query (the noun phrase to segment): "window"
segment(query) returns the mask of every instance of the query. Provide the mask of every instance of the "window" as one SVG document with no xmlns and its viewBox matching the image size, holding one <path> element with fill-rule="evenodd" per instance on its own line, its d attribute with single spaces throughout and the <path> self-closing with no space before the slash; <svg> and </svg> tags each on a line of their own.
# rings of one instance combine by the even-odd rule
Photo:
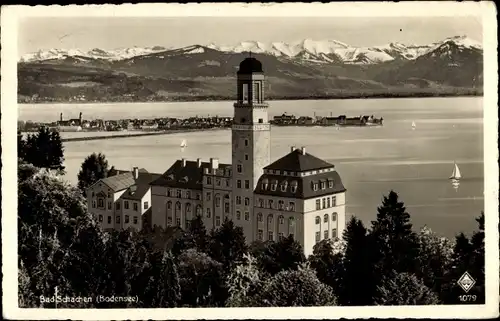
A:
<svg viewBox="0 0 500 321">
<path fill-rule="evenodd" d="M 328 236 L 329 231 L 327 230 L 325 230 L 324 233 L 324 239 L 328 239 L 329 235 Z"/>
<path fill-rule="evenodd" d="M 172 206 L 172 202 L 170 201 L 168 201 L 167 204 L 167 209 L 170 210 Z"/>
<path fill-rule="evenodd" d="M 294 217 L 290 217 L 289 220 L 289 224 L 290 226 L 294 226 L 295 225 L 295 221 Z"/>
<path fill-rule="evenodd" d="M 286 192 L 287 188 L 287 183 L 286 182 L 280 185 L 281 189 L 282 192 Z"/>
<path fill-rule="evenodd" d="M 225 180 L 226 184 L 225 183 L 226 187 L 228 187 L 230 186 L 230 180 Z"/>
<path fill-rule="evenodd" d="M 201 200 L 201 194 L 200 193 L 196 193 L 196 200 Z"/>
<path fill-rule="evenodd" d="M 216 184 L 217 186 L 221 186 L 221 181 L 218 177 L 216 180 Z"/>
<path fill-rule="evenodd" d="M 116 216 L 116 223 L 119 224 L 120 222 L 120 216 Z"/>
<path fill-rule="evenodd" d="M 201 205 L 197 205 L 196 210 L 196 215 L 200 216 L 204 213 L 202 213 L 202 209 Z"/>
<path fill-rule="evenodd" d="M 259 229 L 258 232 L 258 240 L 262 241 L 263 239 L 263 230 Z"/>
<path fill-rule="evenodd" d="M 330 198 L 328 196 L 327 201 L 327 207 L 330 208 L 331 206 Z"/>
<path fill-rule="evenodd" d="M 314 183 L 313 186 L 313 190 L 316 191 L 318 190 L 318 183 Z"/>
<path fill-rule="evenodd" d="M 225 213 L 229 213 L 230 211 L 230 204 L 227 202 L 225 202 L 224 205 L 224 211 Z"/>
<path fill-rule="evenodd" d="M 96 196 L 95 195 L 94 191 L 92 191 L 92 197 Z"/>
<path fill-rule="evenodd" d="M 262 213 L 258 213 L 257 217 L 258 221 L 258 222 L 262 222 L 263 221 L 263 217 Z"/>
<path fill-rule="evenodd" d="M 264 207 L 264 201 L 263 200 L 259 198 L 258 201 L 258 207 L 262 207 L 260 208 Z"/>
<path fill-rule="evenodd" d="M 321 220 L 319 216 L 316 216 L 315 220 L 315 224 L 320 224 Z"/>
<path fill-rule="evenodd" d="M 138 224 L 138 216 L 134 216 L 133 219 L 133 224 Z"/>
<path fill-rule="evenodd" d="M 326 187 L 326 182 L 321 182 L 321 189 L 325 189 Z"/>
<path fill-rule="evenodd" d="M 96 208 L 96 201 L 92 201 L 92 208 Z"/>
<path fill-rule="evenodd" d="M 320 232 L 316 232 L 315 235 L 315 240 L 316 244 L 318 242 L 320 242 L 321 238 Z"/>
<path fill-rule="evenodd" d="M 138 211 L 138 203 L 134 202 L 133 205 L 134 211 Z"/>
<path fill-rule="evenodd" d="M 242 173 L 242 165 L 238 164 L 237 167 L 237 171 L 238 173 Z"/>
<path fill-rule="evenodd" d="M 105 204 L 104 206 L 104 199 L 100 198 L 98 200 L 98 207 L 100 208 L 104 208 Z"/>
<path fill-rule="evenodd" d="M 242 99 L 245 103 L 246 102 L 249 100 L 249 88 L 248 88 L 249 86 L 246 82 L 244 85 L 243 83 L 242 92 Z"/>
<path fill-rule="evenodd" d="M 322 208 L 326 208 L 326 198 L 323 198 L 322 201 Z"/>
<path fill-rule="evenodd" d="M 273 222 L 273 215 L 271 214 L 269 215 L 268 216 L 268 224 L 272 224 Z"/>
<path fill-rule="evenodd" d="M 108 203 L 108 210 L 111 210 L 112 208 L 112 203 L 110 200 Z"/>
<path fill-rule="evenodd" d="M 279 218 L 279 223 L 280 225 L 284 224 L 284 216 L 280 215 Z"/>
<path fill-rule="evenodd" d="M 124 207 L 125 209 L 129 209 L 129 202 L 128 201 L 124 201 Z"/>
<path fill-rule="evenodd" d="M 297 189 L 297 186 L 291 186 L 291 191 L 292 193 L 296 193 Z"/>
<path fill-rule="evenodd" d="M 258 123 L 263 123 L 263 119 L 261 118 L 259 118 L 258 121 Z"/>
<path fill-rule="evenodd" d="M 245 197 L 244 204 L 245 206 L 249 206 L 250 204 L 250 199 L 247 197 Z"/>
<path fill-rule="evenodd" d="M 98 220 L 100 221 L 98 222 L 103 222 L 103 215 L 99 215 Z"/>
<path fill-rule="evenodd" d="M 245 189 L 249 189 L 250 187 L 249 180 L 245 180 Z"/>
<path fill-rule="evenodd" d="M 320 210 L 321 208 L 321 201 L 322 200 L 318 199 L 316 201 L 316 210 Z"/>
<path fill-rule="evenodd" d="M 182 191 L 181 190 L 177 190 L 177 195 L 176 193 L 177 197 L 178 198 L 182 198 Z"/>
<path fill-rule="evenodd" d="M 288 235 L 293 239 L 294 239 L 294 235 L 295 234 L 291 233 Z"/>
<path fill-rule="evenodd" d="M 272 240 L 270 241 L 274 240 L 274 236 L 272 231 L 268 231 L 268 240 Z"/>
<path fill-rule="evenodd" d="M 211 177 L 207 177 L 207 184 L 209 185 L 213 184 L 212 183 Z"/>
<path fill-rule="evenodd" d="M 241 212 L 240 211 L 236 211 L 236 218 L 237 220 L 241 220 Z"/>
<path fill-rule="evenodd" d="M 248 154 L 245 154 L 244 157 L 244 158 L 247 162 L 249 158 Z"/>
<path fill-rule="evenodd" d="M 336 221 L 337 219 L 337 214 L 335 211 L 332 215 L 332 221 Z"/>
<path fill-rule="evenodd" d="M 190 191 L 186 191 L 186 198 L 189 199 L 191 198 L 191 194 Z"/>
<path fill-rule="evenodd" d="M 167 189 L 167 197 L 171 197 L 172 195 L 172 191 L 169 189 Z"/>
<path fill-rule="evenodd" d="M 324 223 L 327 223 L 328 221 L 328 214 L 325 214 L 324 217 Z"/>
<path fill-rule="evenodd" d="M 107 220 L 108 224 L 111 224 L 112 222 L 112 217 L 110 216 L 109 215 Z"/>
<path fill-rule="evenodd" d="M 336 203 L 336 196 L 332 196 L 332 205 L 333 207 L 337 206 Z"/>
<path fill-rule="evenodd" d="M 328 181 L 328 186 L 329 188 L 333 188 L 333 181 L 329 180 L 331 181 Z"/>
<path fill-rule="evenodd" d="M 247 145 L 248 147 L 249 142 L 248 139 L 245 139 L 244 143 L 246 147 Z"/>
<path fill-rule="evenodd" d="M 191 224 L 191 221 L 186 218 L 185 221 L 185 225 L 186 229 L 189 229 Z"/>
<path fill-rule="evenodd" d="M 277 182 L 275 179 L 271 184 L 271 191 L 276 191 L 277 187 Z"/>
<path fill-rule="evenodd" d="M 274 205 L 273 202 L 273 200 L 269 200 L 268 202 L 269 204 L 269 208 L 271 208 L 272 209 Z"/>
<path fill-rule="evenodd" d="M 220 207 L 221 205 L 221 199 L 219 195 L 216 195 L 215 199 L 215 203 L 216 207 Z"/>
<path fill-rule="evenodd" d="M 241 196 L 236 196 L 236 204 L 239 205 L 241 204 Z"/>
<path fill-rule="evenodd" d="M 289 205 L 289 211 L 295 211 L 295 203 L 294 202 L 290 202 Z"/>
<path fill-rule="evenodd" d="M 245 220 L 248 221 L 249 221 L 250 217 L 249 212 L 247 211 L 245 211 Z"/>
<path fill-rule="evenodd" d="M 176 210 L 181 210 L 181 203 L 180 202 L 176 202 L 176 207 L 175 205 Z"/>
<path fill-rule="evenodd" d="M 181 224 L 181 220 L 178 216 L 176 219 L 176 226 L 179 226 L 180 228 Z"/>
<path fill-rule="evenodd" d="M 332 230 L 332 238 L 337 238 L 337 229 L 335 228 L 333 229 Z"/>
<path fill-rule="evenodd" d="M 115 206 L 117 211 L 121 210 L 120 209 L 120 201 L 116 202 L 116 205 Z"/>
<path fill-rule="evenodd" d="M 191 212 L 191 203 L 187 203 L 185 206 L 186 210 L 186 212 Z"/>
<path fill-rule="evenodd" d="M 241 180 L 237 180 L 237 188 L 241 188 L 242 187 Z"/>
<path fill-rule="evenodd" d="M 205 196 L 206 200 L 209 201 L 211 200 L 211 196 L 210 192 L 207 192 Z"/>
<path fill-rule="evenodd" d="M 220 226 L 221 225 L 221 221 L 220 216 L 216 216 L 216 220 L 215 224 L 216 226 Z"/>
<path fill-rule="evenodd" d="M 125 215 L 125 220 L 124 221 L 125 223 L 129 223 L 129 216 L 127 215 Z"/>
<path fill-rule="evenodd" d="M 209 218 L 211 217 L 211 209 L 210 208 L 206 208 L 206 217 Z"/>
<path fill-rule="evenodd" d="M 279 234 L 278 232 L 278 240 L 281 241 L 284 239 L 284 235 L 281 231 Z"/>
<path fill-rule="evenodd" d="M 257 83 L 254 83 L 253 89 L 254 99 L 256 102 L 260 102 L 261 101 L 260 88 L 260 83 L 256 82 Z"/>
<path fill-rule="evenodd" d="M 167 226 L 171 226 L 172 224 L 172 217 L 168 217 L 167 220 Z"/>
<path fill-rule="evenodd" d="M 109 191 L 107 194 L 108 199 L 109 198 L 111 198 L 111 193 Z"/>
<path fill-rule="evenodd" d="M 284 202 L 283 200 L 279 200 L 278 203 L 278 208 L 281 210 L 285 209 L 284 208 Z"/>
</svg>

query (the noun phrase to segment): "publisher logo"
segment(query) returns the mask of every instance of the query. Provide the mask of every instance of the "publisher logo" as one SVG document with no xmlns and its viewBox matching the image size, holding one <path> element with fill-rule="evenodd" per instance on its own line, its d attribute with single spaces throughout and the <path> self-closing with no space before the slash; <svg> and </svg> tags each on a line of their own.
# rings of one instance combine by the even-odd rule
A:
<svg viewBox="0 0 500 321">
<path fill-rule="evenodd" d="M 476 282 L 468 272 L 465 272 L 460 278 L 457 282 L 460 287 L 467 293 L 473 287 Z"/>
</svg>

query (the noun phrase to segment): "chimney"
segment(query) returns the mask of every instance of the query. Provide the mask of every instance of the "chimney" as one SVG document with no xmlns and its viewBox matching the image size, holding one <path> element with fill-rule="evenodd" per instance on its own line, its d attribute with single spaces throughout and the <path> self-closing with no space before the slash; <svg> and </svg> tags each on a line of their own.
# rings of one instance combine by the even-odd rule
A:
<svg viewBox="0 0 500 321">
<path fill-rule="evenodd" d="M 63 119 L 63 113 L 60 113 L 60 120 L 62 123 Z"/>
<path fill-rule="evenodd" d="M 201 168 L 202 163 L 201 158 L 197 158 L 197 167 L 200 168 Z"/>
<path fill-rule="evenodd" d="M 219 165 L 219 159 L 217 158 L 210 158 L 210 162 L 212 170 L 213 169 L 218 169 Z"/>
<path fill-rule="evenodd" d="M 305 155 L 306 153 L 306 148 L 305 147 L 301 147 L 301 151 L 302 155 Z"/>
<path fill-rule="evenodd" d="M 79 113 L 79 119 L 81 125 L 82 119 L 82 112 Z"/>
<path fill-rule="evenodd" d="M 291 152 L 293 152 L 297 149 L 296 148 L 295 146 L 291 146 Z"/>
<path fill-rule="evenodd" d="M 186 159 L 184 158 L 182 158 L 181 162 L 182 160 L 182 167 L 186 167 Z"/>
<path fill-rule="evenodd" d="M 133 176 L 135 180 L 137 180 L 139 175 L 139 171 L 138 167 L 134 167 L 133 170 Z"/>
</svg>

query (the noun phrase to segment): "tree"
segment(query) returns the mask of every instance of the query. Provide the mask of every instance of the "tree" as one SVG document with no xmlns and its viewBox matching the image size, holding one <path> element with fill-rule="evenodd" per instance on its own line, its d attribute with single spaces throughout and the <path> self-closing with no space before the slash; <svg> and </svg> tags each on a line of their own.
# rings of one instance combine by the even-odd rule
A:
<svg viewBox="0 0 500 321">
<path fill-rule="evenodd" d="M 339 292 L 340 294 L 340 285 L 342 284 L 343 266 L 343 254 L 335 251 L 333 241 L 330 239 L 325 239 L 316 244 L 313 249 L 313 254 L 309 256 L 308 260 L 312 269 L 316 271 L 318 279 L 325 284 L 331 287 L 340 301 Z"/>
<path fill-rule="evenodd" d="M 391 191 L 388 196 L 384 196 L 382 204 L 378 209 L 377 220 L 372 222 L 372 229 L 371 233 L 377 254 L 381 258 L 376 267 L 381 275 L 393 269 L 398 272 L 415 272 L 415 264 L 418 254 L 418 243 L 416 238 L 416 234 L 412 231 L 412 225 L 410 222 L 410 216 L 407 212 L 403 202 L 399 201 L 397 192 Z"/>
<path fill-rule="evenodd" d="M 247 251 L 247 247 L 242 228 L 234 225 L 233 221 L 226 218 L 221 227 L 216 230 L 212 230 L 209 239 L 209 255 L 218 262 L 222 263 L 225 269 L 233 267 L 235 263 L 242 260 L 243 256 Z"/>
<path fill-rule="evenodd" d="M 269 281 L 265 283 L 257 297 L 258 306 L 286 307 L 295 306 L 331 306 L 336 305 L 336 299 L 331 288 L 319 281 L 314 271 L 303 264 L 298 270 L 283 270 L 272 277 Z"/>
<path fill-rule="evenodd" d="M 21 132 L 19 131 L 18 130 L 17 139 L 18 157 L 20 159 L 24 159 L 25 155 L 26 143 Z"/>
<path fill-rule="evenodd" d="M 264 280 L 261 276 L 261 272 L 258 267 L 256 258 L 249 254 L 244 254 L 242 261 L 238 262 L 235 268 L 230 274 L 227 279 L 226 284 L 229 296 L 226 302 L 227 307 L 253 307 L 258 306 L 257 300 L 258 300 L 257 296 L 261 290 Z"/>
<path fill-rule="evenodd" d="M 290 236 L 277 242 L 270 241 L 266 242 L 262 252 L 258 257 L 259 263 L 263 271 L 272 275 L 273 275 L 283 270 L 296 269 L 299 265 L 305 261 L 305 257 L 301 245 Z"/>
<path fill-rule="evenodd" d="M 394 272 L 388 274 L 384 279 L 381 285 L 377 287 L 377 295 L 375 299 L 376 304 L 381 305 L 426 305 L 439 304 L 438 296 L 425 285 L 422 280 L 418 279 L 415 275 L 408 273 L 398 273 Z"/>
<path fill-rule="evenodd" d="M 104 154 L 100 153 L 93 153 L 84 159 L 81 168 L 78 174 L 78 188 L 80 189 L 84 196 L 86 196 L 86 189 L 100 179 L 106 178 L 108 175 L 108 162 L 106 159 Z"/>
<path fill-rule="evenodd" d="M 376 273 L 373 267 L 377 261 L 371 236 L 360 220 L 353 216 L 348 223 L 344 232 L 343 237 L 346 247 L 344 255 L 339 300 L 340 305 L 358 306 L 369 305 L 373 304 L 373 298 L 376 290 L 376 286 L 382 276 Z"/>
<path fill-rule="evenodd" d="M 56 170 L 64 174 L 64 168 L 63 164 L 64 160 L 64 150 L 59 132 L 52 132 L 46 127 L 41 127 L 37 134 L 29 134 L 26 139 L 24 146 L 23 158 L 26 162 L 30 163 L 39 168 L 45 168 L 51 170 Z"/>
<path fill-rule="evenodd" d="M 453 252 L 453 245 L 447 238 L 438 236 L 427 227 L 423 227 L 417 235 L 417 239 L 419 244 L 418 269 L 416 276 L 423 281 L 426 286 L 436 293 L 441 293 L 441 289 L 444 281 L 444 277 L 448 270 L 449 269 Z"/>
<path fill-rule="evenodd" d="M 173 259 L 172 254 L 168 252 L 164 252 L 162 263 L 163 270 L 161 272 L 159 285 L 160 301 L 155 307 L 161 308 L 176 307 L 181 299 L 181 292 L 177 267 Z"/>
<path fill-rule="evenodd" d="M 202 306 L 206 307 L 215 305 L 212 294 L 212 288 L 215 293 L 217 289 L 224 287 L 224 282 L 222 278 L 222 265 L 214 260 L 204 253 L 199 252 L 195 249 L 188 249 L 177 258 L 181 290 L 181 301 L 183 306 L 198 307 Z"/>
</svg>

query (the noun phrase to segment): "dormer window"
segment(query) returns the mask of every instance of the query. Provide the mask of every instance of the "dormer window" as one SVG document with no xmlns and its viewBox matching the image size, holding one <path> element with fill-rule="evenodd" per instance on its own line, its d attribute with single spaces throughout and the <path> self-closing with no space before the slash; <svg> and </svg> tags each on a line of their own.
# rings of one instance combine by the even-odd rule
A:
<svg viewBox="0 0 500 321">
<path fill-rule="evenodd" d="M 167 177 L 167 180 L 173 180 L 174 179 L 174 175 L 173 174 L 169 174 Z"/>
<path fill-rule="evenodd" d="M 262 182 L 262 188 L 263 190 L 267 190 L 268 188 L 268 183 L 269 185 L 268 179 L 263 179 Z"/>
<path fill-rule="evenodd" d="M 282 192 L 286 192 L 288 184 L 288 183 L 289 182 L 285 181 L 283 182 L 282 182 L 281 186 L 281 190 Z"/>
<path fill-rule="evenodd" d="M 186 176 L 182 177 L 180 180 L 180 182 L 185 183 L 189 182 L 188 181 L 188 177 Z"/>
<path fill-rule="evenodd" d="M 271 184 L 271 191 L 276 191 L 278 183 L 277 180 L 273 180 Z"/>
<path fill-rule="evenodd" d="M 313 183 L 312 184 L 313 190 L 316 191 L 318 190 L 318 184 L 319 183 L 315 182 Z"/>
<path fill-rule="evenodd" d="M 292 181 L 291 184 L 291 191 L 292 193 L 296 193 L 297 189 L 298 183 L 297 181 Z"/>
<path fill-rule="evenodd" d="M 322 190 L 326 188 L 326 182 L 323 181 L 319 184 L 321 184 L 321 188 Z"/>
<path fill-rule="evenodd" d="M 329 180 L 328 183 L 328 188 L 333 188 L 333 180 Z"/>
</svg>

